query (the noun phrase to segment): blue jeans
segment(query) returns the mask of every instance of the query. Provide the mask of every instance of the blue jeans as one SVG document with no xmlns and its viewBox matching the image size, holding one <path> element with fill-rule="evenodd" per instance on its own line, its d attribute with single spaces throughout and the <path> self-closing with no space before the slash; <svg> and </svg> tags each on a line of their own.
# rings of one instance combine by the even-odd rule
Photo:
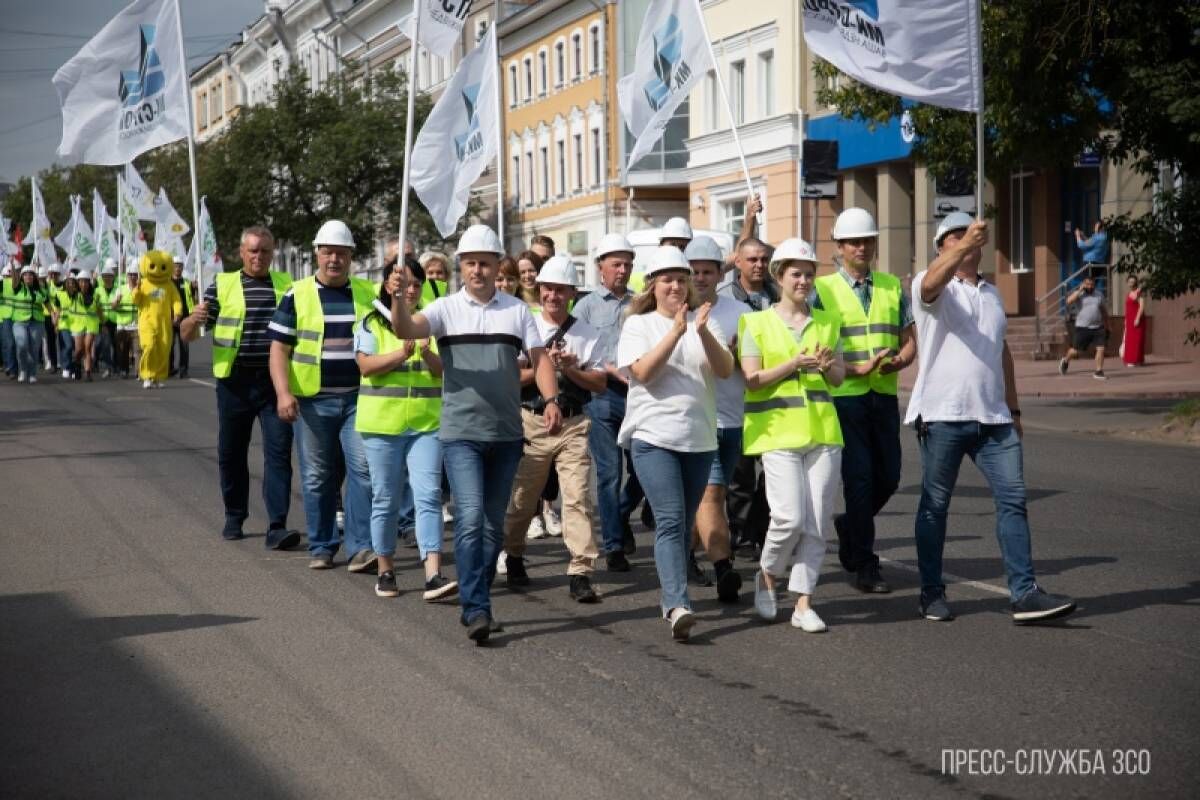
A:
<svg viewBox="0 0 1200 800">
<path fill-rule="evenodd" d="M 897 396 L 870 391 L 863 395 L 833 398 L 844 440 L 841 467 L 845 512 L 843 524 L 839 530 L 839 559 L 846 570 L 852 572 L 878 564 L 878 556 L 874 553 L 875 518 L 898 488 L 901 471 L 900 421 Z"/>
<path fill-rule="evenodd" d="M 335 555 L 339 545 L 336 518 L 338 487 L 335 474 L 338 452 L 343 453 L 346 470 L 344 545 L 347 559 L 370 547 L 371 483 L 361 435 L 355 430 L 357 391 L 344 394 L 299 398 L 299 438 L 301 442 L 301 466 L 305 512 L 308 529 L 310 555 Z"/>
<path fill-rule="evenodd" d="M 922 492 L 916 518 L 915 533 L 923 596 L 928 597 L 944 593 L 942 567 L 948 510 L 964 454 L 973 460 L 992 490 L 996 512 L 996 533 L 1007 575 L 1010 594 L 1014 603 L 1035 587 L 1022 460 L 1021 439 L 1011 424 L 987 425 L 974 422 L 930 422 L 928 437 L 919 442 L 922 460 Z"/>
<path fill-rule="evenodd" d="M 503 546 L 504 521 L 518 464 L 523 454 L 523 441 L 518 439 L 513 441 L 485 442 L 465 440 L 450 440 L 441 442 L 444 465 L 456 506 L 454 523 L 455 541 L 455 557 L 459 586 L 462 622 L 468 624 L 481 615 L 491 618 L 490 588 L 495 576 L 497 558 Z"/>
<path fill-rule="evenodd" d="M 13 322 L 13 330 L 17 363 L 19 371 L 35 378 L 41 363 L 41 351 L 44 328 L 43 321 Z"/>
<path fill-rule="evenodd" d="M 278 418 L 276 395 L 266 368 L 254 371 L 240 370 L 236 370 L 230 377 L 217 380 L 216 390 L 218 421 L 218 472 L 225 512 L 225 528 L 241 530 L 248 515 L 250 479 L 248 456 L 255 421 L 259 423 L 264 461 L 262 485 L 262 496 L 268 519 L 268 528 L 286 528 L 290 504 L 293 472 L 291 456 L 294 436 L 293 427 Z"/>
<path fill-rule="evenodd" d="M 734 475 L 743 451 L 743 428 L 718 428 L 717 432 L 718 444 L 718 449 L 712 463 L 707 481 L 708 485 L 714 485 L 728 487 Z"/>
<path fill-rule="evenodd" d="M 712 463 L 718 451 L 678 452 L 658 447 L 634 438 L 631 449 L 633 462 L 638 473 L 655 518 L 655 561 L 661 588 L 661 603 L 664 616 L 677 607 L 692 609 L 687 592 L 688 564 L 692 530 L 697 510 L 705 490 Z"/>
<path fill-rule="evenodd" d="M 11 375 L 17 373 L 17 364 L 14 334 L 14 322 L 10 319 L 0 321 L 0 357 L 5 373 Z M 8 277 L 2 280 L 8 281 Z"/>
<path fill-rule="evenodd" d="M 441 553 L 443 526 L 441 508 L 441 473 L 442 465 L 441 446 L 436 432 L 422 433 L 413 432 L 401 435 L 361 434 L 369 469 L 372 494 L 370 530 L 372 548 L 378 555 L 391 557 L 395 553 L 398 529 L 397 522 L 403 496 L 407 494 L 415 501 L 417 538 L 422 560 L 430 552 Z"/>
<path fill-rule="evenodd" d="M 74 338 L 71 332 L 60 328 L 58 331 L 58 347 L 59 369 L 64 370 L 75 371 L 79 368 L 79 364 L 74 360 Z"/>
<path fill-rule="evenodd" d="M 617 445 L 617 436 L 625 414 L 626 398 L 612 391 L 607 391 L 594 397 L 584 408 L 591 422 L 588 435 L 588 444 L 597 472 L 597 503 L 600 515 L 603 549 L 609 553 L 622 551 L 624 527 L 632 511 L 645 495 L 632 466 L 632 458 Z M 623 490 L 621 483 L 622 461 L 624 457 L 628 477 Z"/>
</svg>

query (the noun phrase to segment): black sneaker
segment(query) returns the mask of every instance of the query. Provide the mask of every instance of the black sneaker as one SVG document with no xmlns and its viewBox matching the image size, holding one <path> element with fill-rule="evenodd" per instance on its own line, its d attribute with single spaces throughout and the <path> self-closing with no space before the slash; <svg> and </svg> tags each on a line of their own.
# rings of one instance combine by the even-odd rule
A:
<svg viewBox="0 0 1200 800">
<path fill-rule="evenodd" d="M 375 592 L 377 596 L 390 598 L 399 596 L 399 591 L 397 587 L 395 576 L 393 571 L 388 571 L 379 574 L 375 588 Z"/>
<path fill-rule="evenodd" d="M 599 602 L 599 597 L 592 586 L 589 577 L 585 575 L 570 575 L 569 588 L 570 596 L 578 602 L 588 604 Z"/>
<path fill-rule="evenodd" d="M 716 576 L 717 598 L 724 603 L 737 603 L 739 599 L 739 591 L 742 585 L 742 579 L 740 575 L 732 566 L 729 560 L 720 560 L 713 565 Z"/>
<path fill-rule="evenodd" d="M 1059 360 L 1058 370 L 1060 375 L 1064 375 L 1067 374 L 1069 361 L 1064 357 Z"/>
<path fill-rule="evenodd" d="M 1076 603 L 1070 598 L 1065 596 L 1046 593 L 1039 586 L 1011 605 L 1014 624 L 1026 624 L 1039 622 L 1061 617 L 1068 615 L 1076 610 Z"/>
<path fill-rule="evenodd" d="M 877 563 L 858 569 L 851 581 L 856 589 L 865 593 L 888 593 L 892 590 L 889 585 L 881 576 L 879 565 Z"/>
<path fill-rule="evenodd" d="M 1105 374 L 1103 370 L 1097 370 L 1092 373 L 1092 378 L 1099 380 L 1107 380 L 1107 376 Z"/>
<path fill-rule="evenodd" d="M 265 547 L 268 549 L 285 551 L 300 544 L 301 536 L 298 531 L 281 528 L 272 528 L 267 533 L 265 539 Z"/>
<path fill-rule="evenodd" d="M 458 585 L 456 581 L 449 580 L 439 573 L 429 578 L 425 583 L 425 589 L 423 595 L 424 601 L 435 601 L 456 594 L 458 590 Z"/>
<path fill-rule="evenodd" d="M 480 613 L 467 623 L 468 633 L 468 637 L 478 645 L 481 645 L 486 642 L 491 632 L 491 622 L 485 613 Z"/>
<path fill-rule="evenodd" d="M 689 553 L 688 577 L 689 581 L 703 587 L 709 587 L 713 585 L 713 579 L 701 568 L 696 560 L 694 551 Z"/>
<path fill-rule="evenodd" d="M 623 551 L 615 551 L 607 554 L 606 557 L 607 570 L 615 572 L 627 572 L 631 571 L 631 566 Z"/>
<path fill-rule="evenodd" d="M 940 593 L 931 597 L 927 597 L 923 594 L 921 598 L 919 614 L 926 619 L 932 621 L 943 622 L 953 620 L 954 616 L 946 600 L 945 595 Z"/>
<path fill-rule="evenodd" d="M 644 501 L 642 507 L 640 518 L 643 525 L 649 530 L 655 530 L 655 523 L 653 511 L 648 501 Z"/>
<path fill-rule="evenodd" d="M 508 587 L 523 587 L 530 585 L 530 579 L 526 570 L 523 557 L 519 556 L 507 555 L 507 567 L 506 582 Z"/>
<path fill-rule="evenodd" d="M 228 523 L 221 533 L 222 538 L 227 541 L 235 541 L 244 539 L 244 534 L 240 526 L 235 526 Z"/>
<path fill-rule="evenodd" d="M 628 521 L 623 522 L 622 545 L 622 551 L 627 556 L 631 556 L 635 554 L 637 545 L 632 529 Z"/>
</svg>

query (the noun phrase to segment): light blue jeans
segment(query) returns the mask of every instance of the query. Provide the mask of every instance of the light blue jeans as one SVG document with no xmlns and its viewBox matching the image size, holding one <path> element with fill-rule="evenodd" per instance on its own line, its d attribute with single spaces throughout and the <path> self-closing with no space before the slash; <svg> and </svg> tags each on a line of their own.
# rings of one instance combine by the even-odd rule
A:
<svg viewBox="0 0 1200 800">
<path fill-rule="evenodd" d="M 414 432 L 398 435 L 361 434 L 369 469 L 372 495 L 370 527 L 372 548 L 378 555 L 391 557 L 395 553 L 398 529 L 398 518 L 403 495 L 411 493 L 415 506 L 416 534 L 422 561 L 430 553 L 440 553 L 442 549 L 441 475 L 442 469 L 441 445 L 436 431 L 426 433 Z"/>
<path fill-rule="evenodd" d="M 0 320 L 0 361 L 2 361 L 4 371 L 10 375 L 18 372 L 14 334 L 14 322 L 10 319 Z M 2 280 L 8 281 L 8 277 Z"/>
<path fill-rule="evenodd" d="M 963 457 L 970 456 L 991 488 L 996 512 L 996 531 L 1013 603 L 1036 587 L 1031 551 L 1031 540 L 1027 517 L 1021 439 L 1011 424 L 990 425 L 973 422 L 929 422 L 929 436 L 919 443 L 922 461 L 922 490 L 915 527 L 918 560 L 923 596 L 928 599 L 944 593 L 942 566 L 948 511 Z"/>
<path fill-rule="evenodd" d="M 19 371 L 35 378 L 41 363 L 41 354 L 44 325 L 43 321 L 13 322 L 13 331 L 15 343 L 16 355 Z"/>
<path fill-rule="evenodd" d="M 687 580 L 691 533 L 696 513 L 706 487 L 716 451 L 682 452 L 665 449 L 635 438 L 632 442 L 631 450 L 634 466 L 655 518 L 655 562 L 661 588 L 661 603 L 664 617 L 673 609 L 680 607 L 692 610 L 687 591 Z"/>
<path fill-rule="evenodd" d="M 338 487 L 335 483 L 335 466 L 338 447 L 343 452 L 346 468 L 346 491 L 344 504 L 344 547 L 347 559 L 370 547 L 371 483 L 361 435 L 355 430 L 357 391 L 344 394 L 299 398 L 299 434 L 296 438 L 301 442 L 301 468 L 304 504 L 311 556 L 334 555 L 339 547 L 336 513 Z"/>
</svg>

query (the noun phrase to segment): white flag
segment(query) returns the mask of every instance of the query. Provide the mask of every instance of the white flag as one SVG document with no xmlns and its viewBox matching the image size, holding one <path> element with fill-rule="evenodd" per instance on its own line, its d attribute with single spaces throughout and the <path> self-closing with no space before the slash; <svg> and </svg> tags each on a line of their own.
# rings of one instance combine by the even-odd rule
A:
<svg viewBox="0 0 1200 800">
<path fill-rule="evenodd" d="M 79 196 L 71 194 L 69 198 L 71 209 L 70 215 L 67 222 L 53 240 L 58 247 L 69 252 L 74 234 L 74 227 L 76 223 L 76 209 Z"/>
<path fill-rule="evenodd" d="M 123 237 L 122 246 L 122 255 L 126 257 L 130 255 L 139 255 L 147 251 L 145 235 L 140 226 L 137 205 L 129 193 L 129 182 L 118 177 L 118 223 Z"/>
<path fill-rule="evenodd" d="M 628 165 L 633 165 L 651 150 L 658 141 L 674 113 L 698 81 L 715 66 L 706 36 L 698 0 L 652 0 L 641 27 L 636 50 L 634 71 L 618 81 L 618 101 L 625 124 L 637 140 L 629 155 Z"/>
<path fill-rule="evenodd" d="M 478 47 L 463 59 L 445 91 L 432 110 L 416 139 L 408 167 L 411 175 L 410 184 L 431 214 L 442 236 L 451 236 L 467 207 L 471 186 L 496 155 L 496 138 L 499 122 L 496 116 L 497 71 L 496 40 L 493 26 Z"/>
<path fill-rule="evenodd" d="M 92 227 L 95 238 L 99 262 L 102 267 L 107 259 L 118 260 L 116 236 L 116 228 L 112 219 L 108 214 L 106 208 L 98 190 L 93 189 L 93 220 Z"/>
<path fill-rule="evenodd" d="M 191 229 L 173 207 L 168 198 L 164 188 L 160 188 L 156 201 L 156 219 L 154 243 L 154 249 L 176 252 L 168 247 L 159 246 L 170 239 L 179 239 L 182 246 L 182 237 L 188 233 Z M 185 255 L 181 251 L 179 255 Z"/>
<path fill-rule="evenodd" d="M 420 24 L 419 33 L 419 43 L 434 55 L 444 57 L 451 56 L 454 46 L 459 40 L 464 22 L 471 9 L 472 0 L 418 0 Z M 410 26 L 415 18 L 410 16 Z M 405 31 L 411 40 L 411 32 Z"/>
<path fill-rule="evenodd" d="M 188 136 L 188 83 L 182 67 L 177 0 L 135 0 L 112 19 L 76 55 L 59 69 L 53 79 L 63 112 L 63 136 L 57 154 L 87 163 L 116 165 L 130 161 L 144 151 Z"/>
<path fill-rule="evenodd" d="M 59 263 L 52 236 L 51 223 L 45 211 L 44 201 L 38 185 L 36 176 L 31 176 L 31 190 L 33 210 L 32 220 L 22 244 L 34 246 L 33 260 L 42 265 L 47 265 Z"/>
<path fill-rule="evenodd" d="M 157 199 L 132 164 L 125 165 L 123 185 L 125 195 L 135 212 L 135 218 L 147 221 L 154 221 L 157 217 L 156 207 Z"/>
<path fill-rule="evenodd" d="M 7 255 L 15 255 L 18 251 L 18 246 L 9 239 L 9 233 L 10 221 L 0 212 L 0 253 Z"/>
<path fill-rule="evenodd" d="M 67 253 L 66 265 L 68 269 L 79 269 L 94 270 L 98 265 L 98 255 L 94 235 L 81 207 L 82 197 L 72 196 L 72 216 L 68 225 L 55 240 Z"/>
<path fill-rule="evenodd" d="M 184 277 L 194 281 L 200 271 L 204 280 L 204 285 L 200 287 L 203 292 L 215 279 L 215 275 L 224 271 L 224 266 L 219 254 L 215 231 L 203 196 L 200 202 L 200 216 L 197 233 L 192 239 L 185 263 Z"/>
<path fill-rule="evenodd" d="M 810 50 L 856 80 L 888 93 L 936 106 L 978 113 L 983 104 L 983 88 L 977 64 L 981 57 L 977 0 L 854 0 L 850 2 L 805 2 L 803 8 L 804 36 Z"/>
</svg>

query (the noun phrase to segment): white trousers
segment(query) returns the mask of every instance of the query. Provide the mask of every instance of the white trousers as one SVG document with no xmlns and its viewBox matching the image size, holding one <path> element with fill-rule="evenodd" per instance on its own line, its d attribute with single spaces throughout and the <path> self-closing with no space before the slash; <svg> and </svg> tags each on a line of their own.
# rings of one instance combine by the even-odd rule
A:
<svg viewBox="0 0 1200 800">
<path fill-rule="evenodd" d="M 798 450 L 793 449 L 769 451 L 762 454 L 766 494 L 770 510 L 770 522 L 759 566 L 772 577 L 782 577 L 790 567 L 789 591 L 802 594 L 812 594 L 818 581 L 825 550 L 827 534 L 832 525 L 834 501 L 840 475 L 842 448 L 822 445 Z"/>
</svg>

